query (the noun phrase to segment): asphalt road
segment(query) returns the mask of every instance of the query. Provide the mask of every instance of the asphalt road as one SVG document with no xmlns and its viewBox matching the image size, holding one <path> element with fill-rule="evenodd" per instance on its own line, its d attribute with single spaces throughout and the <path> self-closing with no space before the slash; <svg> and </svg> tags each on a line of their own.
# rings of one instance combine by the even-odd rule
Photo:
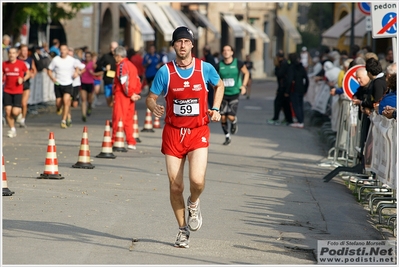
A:
<svg viewBox="0 0 399 267">
<path fill-rule="evenodd" d="M 3 149 L 8 187 L 16 194 L 2 198 L 3 233 L 2 264 L 42 265 L 47 264 L 123 264 L 127 265 L 162 264 L 202 264 L 207 265 L 230 264 L 284 264 L 307 265 L 316 263 L 315 252 L 318 240 L 378 240 L 383 238 L 370 222 L 367 212 L 337 177 L 325 184 L 322 179 L 330 170 L 317 165 L 327 156 L 318 136 L 310 128 L 296 129 L 286 126 L 271 126 L 266 124 L 266 120 L 272 117 L 273 102 L 276 85 L 274 81 L 255 81 L 250 99 L 242 98 L 239 103 L 238 122 L 238 131 L 229 146 L 223 146 L 224 137 L 219 123 L 212 123 L 205 192 L 201 195 L 201 207 L 203 218 L 203 227 L 197 232 L 191 232 L 190 249 L 179 249 L 172 247 L 178 228 L 169 201 L 168 181 L 165 169 L 164 157 L 160 151 L 162 129 L 155 129 L 154 133 L 140 133 L 141 142 L 135 151 L 115 153 L 117 159 L 101 159 L 94 157 L 101 152 L 105 121 L 111 118 L 111 110 L 104 105 L 96 107 L 86 123 L 80 120 L 79 109 L 73 110 L 73 127 L 66 129 L 59 128 L 60 118 L 54 111 L 27 118 L 28 129 L 17 129 L 18 137 L 11 139 L 6 136 L 7 128 L 3 129 Z M 57 152 L 59 172 L 66 178 L 61 180 L 36 179 L 44 170 L 44 164 L 50 131 L 54 133 Z M 78 169 L 70 167 L 77 162 L 84 125 L 88 127 L 88 137 L 93 169 Z M 137 104 L 139 128 L 143 128 L 146 109 L 143 99 Z M 185 199 L 189 193 L 189 187 L 185 187 Z"/>
</svg>

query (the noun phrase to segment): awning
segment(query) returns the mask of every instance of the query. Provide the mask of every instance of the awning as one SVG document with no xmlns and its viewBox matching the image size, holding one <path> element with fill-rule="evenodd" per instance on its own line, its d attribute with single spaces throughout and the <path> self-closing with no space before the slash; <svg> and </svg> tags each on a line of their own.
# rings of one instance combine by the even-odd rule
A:
<svg viewBox="0 0 399 267">
<path fill-rule="evenodd" d="M 165 41 L 169 42 L 172 40 L 172 36 L 174 29 L 173 27 L 159 5 L 155 3 L 145 3 L 144 6 L 144 10 L 145 12 L 151 20 L 151 21 L 155 22 L 156 26 L 160 32 L 162 32 Z"/>
<path fill-rule="evenodd" d="M 261 30 L 260 29 L 255 27 L 244 21 L 239 21 L 239 22 L 244 30 L 248 32 L 251 39 L 263 38 L 264 43 L 269 43 L 270 41 L 270 40 L 266 33 L 265 33 Z"/>
<path fill-rule="evenodd" d="M 364 37 L 367 32 L 366 27 L 366 20 L 364 16 L 364 19 L 362 19 L 355 25 L 354 30 L 354 42 L 361 47 L 363 45 L 363 41 Z M 346 39 L 345 37 L 344 44 L 346 45 L 350 45 L 350 40 L 351 32 L 350 28 L 345 34 Z"/>
<path fill-rule="evenodd" d="M 244 21 L 239 21 L 239 22 L 244 30 L 248 32 L 251 39 L 257 39 L 258 35 L 257 31 L 248 23 Z"/>
<path fill-rule="evenodd" d="M 184 13 L 179 10 L 174 9 L 170 6 L 168 5 L 162 5 L 161 7 L 171 23 L 174 28 L 176 28 L 180 26 L 184 26 L 188 27 L 192 31 L 194 35 L 194 39 L 198 39 L 198 30 L 196 26 L 188 19 Z"/>
<path fill-rule="evenodd" d="M 124 15 L 126 17 L 130 20 L 131 24 L 136 25 L 139 30 L 141 33 L 143 41 L 154 41 L 155 39 L 155 32 L 154 30 L 148 22 L 141 11 L 139 9 L 136 4 L 128 3 L 129 4 L 123 3 L 120 4 L 120 9 L 121 11 Z"/>
<path fill-rule="evenodd" d="M 322 34 L 322 43 L 323 45 L 332 46 L 337 46 L 339 38 L 351 28 L 351 13 L 349 13 Z M 357 9 L 355 9 L 354 20 L 355 25 L 362 19 L 366 16 Z"/>
<path fill-rule="evenodd" d="M 360 20 L 356 25 L 355 23 L 354 32 L 354 37 L 357 38 L 363 38 L 367 31 L 366 28 L 366 21 L 365 16 L 364 18 Z M 349 28 L 345 34 L 346 37 L 350 37 L 351 35 L 351 31 Z"/>
<path fill-rule="evenodd" d="M 302 38 L 300 34 L 290 20 L 284 15 L 277 15 L 276 21 L 284 31 L 288 32 L 289 35 L 297 44 L 302 43 Z"/>
<path fill-rule="evenodd" d="M 195 10 L 193 12 L 194 17 L 197 19 L 200 24 L 201 27 L 206 28 L 210 30 L 215 34 L 216 38 L 220 38 L 220 34 L 218 30 L 216 28 L 209 20 L 206 16 L 206 15 L 200 13 L 199 11 Z"/>
<path fill-rule="evenodd" d="M 245 35 L 245 33 L 240 23 L 237 19 L 234 14 L 225 13 L 221 13 L 224 20 L 232 30 L 234 34 L 235 38 L 243 38 Z"/>
<path fill-rule="evenodd" d="M 263 39 L 264 43 L 270 43 L 270 39 L 266 33 L 262 30 L 256 27 L 254 27 L 255 31 L 256 29 L 260 38 L 261 37 Z"/>
</svg>

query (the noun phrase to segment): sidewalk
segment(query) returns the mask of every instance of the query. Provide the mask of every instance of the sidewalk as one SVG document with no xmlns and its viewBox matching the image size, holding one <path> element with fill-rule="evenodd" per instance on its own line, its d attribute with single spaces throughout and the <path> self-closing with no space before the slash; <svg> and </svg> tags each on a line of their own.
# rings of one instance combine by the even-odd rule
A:
<svg viewBox="0 0 399 267">
<path fill-rule="evenodd" d="M 3 215 L 3 264 L 125 264 L 129 265 L 164 264 L 204 264 L 208 265 L 229 264 L 239 265 L 252 264 L 284 264 L 307 265 L 316 263 L 317 240 L 383 240 L 382 234 L 370 224 L 370 217 L 338 177 L 325 184 L 322 179 L 330 170 L 316 165 L 326 157 L 317 135 L 310 129 L 295 129 L 285 126 L 272 126 L 265 123 L 272 115 L 276 82 L 255 80 L 253 85 L 251 99 L 242 98 L 239 103 L 238 132 L 233 136 L 231 145 L 223 146 L 224 137 L 219 123 L 210 124 L 211 134 L 205 191 L 201 197 L 201 206 L 203 225 L 200 231 L 191 233 L 190 249 L 177 249 L 173 247 L 177 226 L 169 201 L 168 183 L 163 156 L 160 151 L 162 129 L 155 129 L 154 133 L 140 133 L 141 143 L 137 144 L 137 150 L 124 153 L 115 153 L 116 159 L 99 159 L 95 157 L 101 150 L 105 120 L 111 118 L 111 110 L 104 105 L 96 107 L 86 123 L 80 121 L 80 109 L 73 110 L 73 126 L 67 130 L 59 127 L 60 117 L 53 113 L 40 114 L 27 120 L 28 129 L 19 129 L 17 138 L 9 140 L 3 130 L 3 152 L 9 189 L 16 192 L 12 197 L 2 197 Z M 62 180 L 49 180 L 35 179 L 43 172 L 49 132 L 54 132 L 60 173 L 66 177 Z M 93 169 L 75 169 L 70 167 L 77 162 L 83 126 L 88 126 L 88 136 Z M 143 99 L 137 105 L 140 131 L 143 126 L 146 109 Z M 186 164 L 185 173 L 185 200 L 189 193 Z"/>
</svg>

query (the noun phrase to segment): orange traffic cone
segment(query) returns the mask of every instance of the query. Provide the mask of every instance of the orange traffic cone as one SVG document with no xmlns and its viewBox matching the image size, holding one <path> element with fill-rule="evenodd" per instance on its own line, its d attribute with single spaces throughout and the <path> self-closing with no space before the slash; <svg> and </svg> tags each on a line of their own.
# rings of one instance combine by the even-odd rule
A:
<svg viewBox="0 0 399 267">
<path fill-rule="evenodd" d="M 141 143 L 141 141 L 139 137 L 138 122 L 137 110 L 136 109 L 133 119 L 133 138 L 135 138 L 136 142 Z"/>
<path fill-rule="evenodd" d="M 62 175 L 58 173 L 58 162 L 55 143 L 54 136 L 53 132 L 49 132 L 49 139 L 46 157 L 45 164 L 45 169 L 38 179 L 65 179 Z"/>
<path fill-rule="evenodd" d="M 104 136 L 102 146 L 102 152 L 95 157 L 100 158 L 106 158 L 113 159 L 117 157 L 112 153 L 112 143 L 110 129 L 110 124 L 109 120 L 106 120 L 106 123 L 104 132 Z"/>
<path fill-rule="evenodd" d="M 72 165 L 73 168 L 80 168 L 89 169 L 93 169 L 95 166 L 92 165 L 90 161 L 90 154 L 88 138 L 87 128 L 88 127 L 84 126 L 82 139 L 81 140 L 81 145 L 80 147 L 78 160 L 76 164 Z"/>
<path fill-rule="evenodd" d="M 152 120 L 152 116 L 151 112 L 147 107 L 147 110 L 145 120 L 144 126 L 142 130 L 140 131 L 143 132 L 154 132 L 153 127 Z"/>
<path fill-rule="evenodd" d="M 125 148 L 124 139 L 124 135 L 123 124 L 122 120 L 119 120 L 117 129 L 116 136 L 114 141 L 113 148 L 112 148 L 114 152 L 127 152 L 127 149 Z"/>
<path fill-rule="evenodd" d="M 153 128 L 158 129 L 162 128 L 161 127 L 160 120 L 158 117 L 155 117 L 154 121 Z"/>
<path fill-rule="evenodd" d="M 2 196 L 10 196 L 14 194 L 16 192 L 12 192 L 8 187 L 7 184 L 7 180 L 5 168 L 4 161 L 4 156 L 2 156 Z"/>
</svg>

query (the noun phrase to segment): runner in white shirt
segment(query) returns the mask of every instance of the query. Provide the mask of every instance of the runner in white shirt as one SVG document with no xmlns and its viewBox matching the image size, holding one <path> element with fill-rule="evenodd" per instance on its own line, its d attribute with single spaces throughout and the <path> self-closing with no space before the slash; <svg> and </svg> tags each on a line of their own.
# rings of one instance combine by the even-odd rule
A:
<svg viewBox="0 0 399 267">
<path fill-rule="evenodd" d="M 68 128 L 66 121 L 68 116 L 71 104 L 71 97 L 73 94 L 73 81 L 79 74 L 79 61 L 72 57 L 68 55 L 68 47 L 63 44 L 60 48 L 61 55 L 54 57 L 50 64 L 48 68 L 48 74 L 50 78 L 55 84 L 54 89 L 56 97 L 56 102 L 57 112 L 59 115 L 62 107 L 63 107 L 62 114 L 61 128 Z"/>
</svg>

